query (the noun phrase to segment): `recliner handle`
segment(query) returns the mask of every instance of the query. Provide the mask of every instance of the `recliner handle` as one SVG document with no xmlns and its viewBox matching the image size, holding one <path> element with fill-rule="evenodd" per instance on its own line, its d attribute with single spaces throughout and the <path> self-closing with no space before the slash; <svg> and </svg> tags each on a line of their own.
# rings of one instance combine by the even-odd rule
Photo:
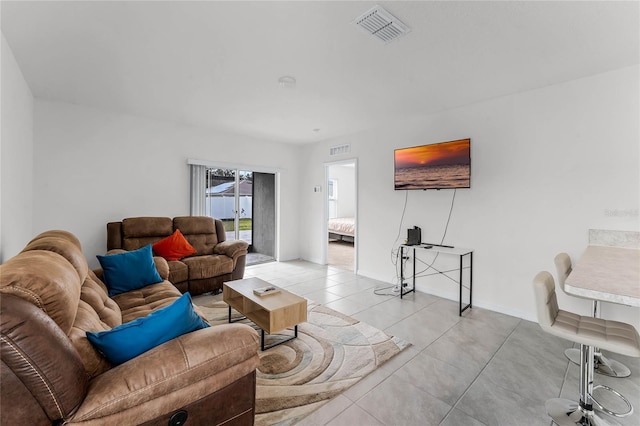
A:
<svg viewBox="0 0 640 426">
<path fill-rule="evenodd" d="M 173 414 L 169 420 L 169 426 L 181 426 L 185 424 L 187 420 L 188 416 L 187 412 L 183 410 L 180 410 Z"/>
</svg>

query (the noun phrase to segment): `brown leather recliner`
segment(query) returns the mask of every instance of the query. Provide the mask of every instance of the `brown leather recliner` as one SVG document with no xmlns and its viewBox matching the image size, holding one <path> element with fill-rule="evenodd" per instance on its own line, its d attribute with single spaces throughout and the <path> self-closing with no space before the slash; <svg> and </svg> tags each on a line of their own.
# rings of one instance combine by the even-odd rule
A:
<svg viewBox="0 0 640 426">
<path fill-rule="evenodd" d="M 178 228 L 190 244 L 196 249 L 197 253 L 180 260 L 168 261 L 169 269 L 169 280 L 183 293 L 188 291 L 193 295 L 209 292 L 221 292 L 223 282 L 243 278 L 245 268 L 248 243 L 238 240 L 227 240 L 222 220 L 204 216 L 183 216 L 174 218 L 162 217 L 140 217 L 126 218 L 119 222 L 108 222 L 107 227 L 107 250 L 112 253 L 114 249 L 135 250 L 147 245 L 155 243 L 169 236 Z"/>
<path fill-rule="evenodd" d="M 87 340 L 85 331 L 104 331 L 168 305 L 180 297 L 180 292 L 166 280 L 167 268 L 157 268 L 165 281 L 111 297 L 100 277 L 102 271 L 89 269 L 77 238 L 66 231 L 48 231 L 33 239 L 23 251 L 0 266 L 0 425 L 44 425 L 73 424 L 92 425 L 183 424 L 186 416 L 187 425 L 253 424 L 254 420 L 258 335 L 251 327 L 240 324 L 218 325 L 188 333 L 158 346 L 118 366 L 112 366 Z"/>
</svg>

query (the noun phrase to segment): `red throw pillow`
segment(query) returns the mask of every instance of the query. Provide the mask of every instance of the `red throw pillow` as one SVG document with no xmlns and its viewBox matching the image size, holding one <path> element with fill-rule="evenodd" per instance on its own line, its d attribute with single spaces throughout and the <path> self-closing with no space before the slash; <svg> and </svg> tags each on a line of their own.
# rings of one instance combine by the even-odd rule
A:
<svg viewBox="0 0 640 426">
<path fill-rule="evenodd" d="M 152 245 L 153 251 L 158 255 L 168 260 L 179 260 L 185 257 L 196 253 L 197 251 L 185 238 L 178 228 L 172 235 L 161 240 Z"/>
</svg>

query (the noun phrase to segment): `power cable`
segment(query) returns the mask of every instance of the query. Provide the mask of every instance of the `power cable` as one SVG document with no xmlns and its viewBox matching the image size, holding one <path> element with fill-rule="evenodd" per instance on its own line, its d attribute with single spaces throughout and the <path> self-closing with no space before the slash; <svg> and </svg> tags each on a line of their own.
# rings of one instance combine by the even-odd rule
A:
<svg viewBox="0 0 640 426">
<path fill-rule="evenodd" d="M 374 293 L 380 295 L 397 295 L 401 290 L 403 284 L 400 279 L 400 274 L 398 268 L 398 259 L 400 256 L 400 249 L 391 248 L 391 260 L 396 269 L 395 285 L 376 289 L 374 289 Z M 441 274 L 457 283 L 457 281 L 445 273 L 453 271 L 444 271 L 444 273 L 433 267 L 439 255 L 437 252 L 431 263 L 427 263 L 419 259 L 416 260 L 428 266 L 414 276 L 417 278 L 432 275 Z M 454 206 L 457 189 L 454 189 L 450 205 L 448 216 L 440 243 L 441 246 L 444 243 L 450 222 Z M 407 205 L 408 191 L 405 191 L 405 200 L 398 230 L 398 234 L 394 242 L 392 247 L 395 247 L 400 237 L 401 232 Z M 390 288 L 394 288 L 393 293 L 379 293 L 379 291 L 387 290 Z M 433 274 L 422 275 L 431 268 L 437 272 Z M 409 257 L 399 260 L 405 263 L 402 265 L 404 269 Z M 416 262 L 415 257 L 413 262 Z"/>
<path fill-rule="evenodd" d="M 398 294 L 400 288 L 398 284 L 399 280 L 398 259 L 400 255 L 400 249 L 393 249 L 396 247 L 397 243 L 400 238 L 403 226 L 404 219 L 408 202 L 408 195 L 409 191 L 405 191 L 405 198 L 400 220 L 398 229 L 398 233 L 395 240 L 392 245 L 392 248 L 390 253 L 391 257 L 391 262 L 395 267 L 396 271 L 395 284 L 390 286 L 374 289 L 374 294 L 381 295 L 392 295 L 394 296 Z M 385 293 L 381 293 L 380 292 L 393 288 L 394 290 L 392 293 L 387 292 Z M 404 261 L 404 259 L 400 259 L 400 261 Z M 395 290 L 396 288 L 399 290 Z"/>
</svg>

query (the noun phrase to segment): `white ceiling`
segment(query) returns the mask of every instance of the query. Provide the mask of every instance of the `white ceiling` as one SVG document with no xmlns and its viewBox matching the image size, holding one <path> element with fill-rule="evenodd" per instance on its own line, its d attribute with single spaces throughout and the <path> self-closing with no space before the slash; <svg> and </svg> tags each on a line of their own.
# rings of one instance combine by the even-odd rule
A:
<svg viewBox="0 0 640 426">
<path fill-rule="evenodd" d="M 489 2 L 425 1 L 315 1 L 259 1 L 59 2 L 1 1 L 1 28 L 36 98 L 58 100 L 192 125 L 216 128 L 268 140 L 303 143 L 350 134 L 397 119 L 431 113 L 500 96 L 550 85 L 639 63 L 639 1 L 540 2 L 506 1 Z M 366 35 L 351 21 L 378 3 L 411 27 L 410 34 L 387 44 Z M 298 80 L 296 89 L 285 89 L 278 86 L 278 78 L 289 74 Z"/>
</svg>

